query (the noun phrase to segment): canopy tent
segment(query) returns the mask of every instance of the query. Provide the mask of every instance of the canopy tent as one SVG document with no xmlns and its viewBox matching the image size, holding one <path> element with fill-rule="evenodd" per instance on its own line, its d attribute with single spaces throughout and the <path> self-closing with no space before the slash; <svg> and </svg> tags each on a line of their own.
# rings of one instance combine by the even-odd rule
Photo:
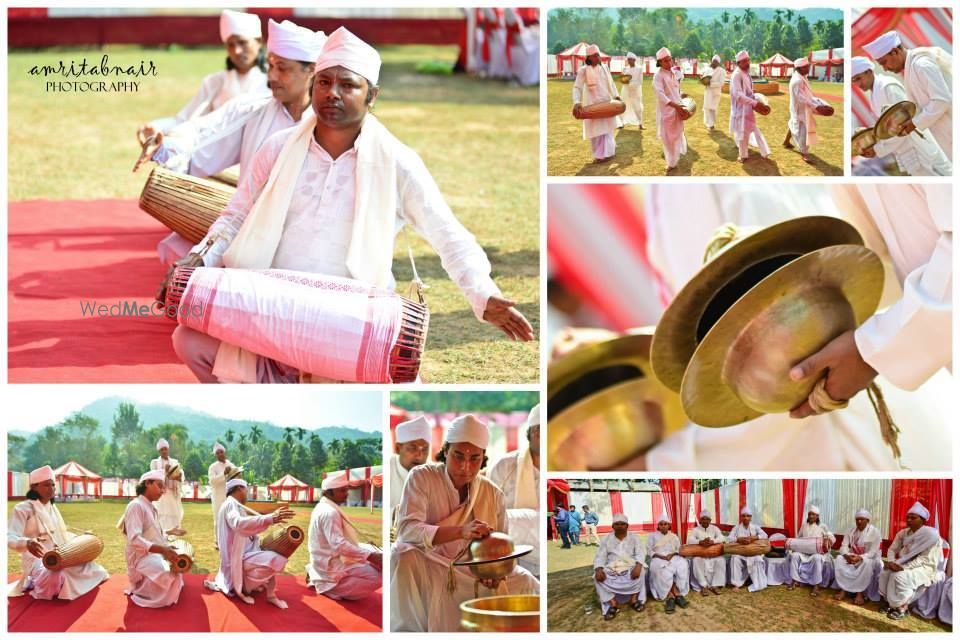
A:
<svg viewBox="0 0 960 640">
<path fill-rule="evenodd" d="M 312 500 L 311 494 L 312 488 L 308 485 L 290 474 L 287 474 L 267 487 L 274 498 L 279 501 L 298 502 L 304 502 Z"/>
<path fill-rule="evenodd" d="M 503 455 L 516 450 L 521 444 L 522 440 L 526 438 L 525 431 L 528 413 L 522 411 L 506 412 L 472 413 L 479 419 L 490 426 L 491 436 L 487 451 L 490 460 L 494 461 Z M 462 413 L 449 412 L 435 413 L 408 412 L 396 407 L 392 407 L 390 421 L 391 434 L 390 439 L 391 448 L 395 442 L 395 427 L 401 422 L 412 419 L 418 415 L 424 415 L 431 425 L 431 460 L 442 447 L 445 433 L 451 422 Z"/>
<path fill-rule="evenodd" d="M 556 55 L 559 75 L 576 74 L 579 67 L 586 60 L 586 50 L 589 45 L 585 42 L 581 42 Z M 608 65 L 610 64 L 612 57 L 600 51 L 600 56 L 601 62 Z"/>
<path fill-rule="evenodd" d="M 811 63 L 810 78 L 817 79 L 825 81 L 842 81 L 845 53 L 843 49 L 825 49 L 811 52 L 808 56 Z"/>
<path fill-rule="evenodd" d="M 55 470 L 54 475 L 59 484 L 59 492 L 61 496 L 88 496 L 88 486 L 92 489 L 94 497 L 100 497 L 102 480 L 101 476 L 96 474 L 74 461 L 69 461 Z"/>
<path fill-rule="evenodd" d="M 773 55 L 764 61 L 760 63 L 760 73 L 762 76 L 781 77 L 786 77 L 792 72 L 793 66 L 793 61 L 787 58 L 778 52 Z"/>
</svg>

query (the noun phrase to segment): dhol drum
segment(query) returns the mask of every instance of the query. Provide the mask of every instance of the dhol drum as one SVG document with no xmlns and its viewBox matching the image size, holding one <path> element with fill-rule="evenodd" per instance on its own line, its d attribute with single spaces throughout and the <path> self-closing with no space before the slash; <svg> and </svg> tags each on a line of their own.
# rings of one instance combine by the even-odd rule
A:
<svg viewBox="0 0 960 640">
<path fill-rule="evenodd" d="M 684 107 L 684 109 L 680 116 L 683 121 L 687 120 L 691 118 L 695 114 L 697 110 L 697 106 L 695 101 L 688 96 L 681 99 L 681 103 Z"/>
<path fill-rule="evenodd" d="M 822 101 L 820 101 L 817 105 L 814 110 L 817 115 L 822 116 L 828 117 L 834 115 L 835 111 L 834 107 Z"/>
<path fill-rule="evenodd" d="M 765 95 L 758 93 L 757 92 L 754 96 L 758 103 L 755 110 L 762 115 L 765 116 L 769 115 L 771 112 L 771 108 L 768 100 Z"/>
<path fill-rule="evenodd" d="M 748 544 L 732 543 L 725 543 L 723 546 L 724 553 L 749 557 L 754 556 L 759 556 L 764 555 L 770 551 L 771 547 L 769 540 L 761 539 Z"/>
<path fill-rule="evenodd" d="M 155 167 L 150 174 L 142 190 L 139 203 L 141 209 L 190 242 L 195 244 L 202 240 L 211 226 L 227 206 L 236 189 L 223 183 L 174 172 L 161 167 Z"/>
<path fill-rule="evenodd" d="M 712 74 L 705 74 L 699 76 L 699 82 L 704 86 L 710 86 L 712 79 Z"/>
<path fill-rule="evenodd" d="M 598 103 L 588 106 L 582 107 L 579 118 L 577 119 L 594 119 L 615 117 L 624 113 L 626 109 L 625 103 L 620 100 L 609 100 L 611 101 Z"/>
<path fill-rule="evenodd" d="M 830 548 L 829 541 L 822 537 L 805 537 L 801 538 L 788 538 L 784 547 L 788 550 L 804 554 L 824 554 L 828 552 Z"/>
<path fill-rule="evenodd" d="M 101 554 L 104 548 L 104 542 L 98 537 L 90 533 L 86 533 L 75 537 L 64 544 L 56 546 L 53 550 L 46 552 L 42 558 L 43 567 L 51 571 L 60 571 L 67 568 L 93 561 Z"/>
<path fill-rule="evenodd" d="M 170 569 L 172 573 L 188 573 L 192 567 L 194 560 L 194 550 L 191 544 L 183 539 L 177 539 L 169 543 L 171 547 L 173 547 L 177 554 L 177 558 L 175 562 L 171 564 Z"/>
<path fill-rule="evenodd" d="M 297 368 L 302 372 L 337 381 L 376 383 L 406 383 L 415 381 L 419 373 L 429 325 L 429 311 L 424 303 L 410 300 L 394 292 L 377 288 L 355 280 L 286 270 L 255 270 L 197 267 L 177 267 L 168 287 L 166 301 L 167 315 L 179 323 L 228 343 Z"/>
<path fill-rule="evenodd" d="M 724 543 L 716 543 L 711 545 L 689 544 L 681 545 L 679 555 L 682 557 L 697 558 L 695 557 L 708 558 L 720 557 L 724 552 Z"/>
<path fill-rule="evenodd" d="M 273 551 L 288 558 L 292 555 L 302 543 L 305 536 L 302 528 L 295 525 L 286 525 L 269 530 L 262 538 L 260 545 L 262 549 Z"/>
</svg>

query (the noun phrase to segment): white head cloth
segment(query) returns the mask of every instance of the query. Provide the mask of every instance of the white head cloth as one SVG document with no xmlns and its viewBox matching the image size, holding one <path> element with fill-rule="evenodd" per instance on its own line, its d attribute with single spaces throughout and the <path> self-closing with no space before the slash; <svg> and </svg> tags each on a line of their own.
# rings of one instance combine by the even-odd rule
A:
<svg viewBox="0 0 960 640">
<path fill-rule="evenodd" d="M 599 47 L 595 44 L 589 44 L 584 55 L 588 56 L 600 53 Z"/>
<path fill-rule="evenodd" d="M 660 60 L 667 57 L 671 56 L 670 50 L 666 47 L 661 47 L 656 53 L 656 60 Z"/>
<path fill-rule="evenodd" d="M 751 509 L 747 506 L 746 506 L 740 511 L 740 515 L 747 515 L 752 517 L 753 513 Z"/>
<path fill-rule="evenodd" d="M 485 450 L 489 443 L 489 429 L 486 424 L 482 422 L 472 414 L 468 414 L 458 417 L 452 421 L 447 431 L 445 439 L 446 443 L 468 443 Z"/>
<path fill-rule="evenodd" d="M 863 48 L 872 58 L 877 59 L 886 55 L 893 49 L 901 45 L 901 40 L 897 31 L 893 30 L 885 33 L 870 43 L 863 45 Z"/>
<path fill-rule="evenodd" d="M 51 466 L 48 465 L 35 469 L 29 473 L 29 484 L 32 485 L 54 479 L 54 472 Z"/>
<path fill-rule="evenodd" d="M 735 59 L 737 63 L 738 63 L 745 59 L 749 59 L 749 55 L 747 51 L 745 50 L 740 50 L 736 55 Z"/>
<path fill-rule="evenodd" d="M 315 32 L 309 29 L 299 26 L 288 20 L 278 23 L 269 18 L 268 25 L 268 51 L 278 56 L 292 60 L 313 63 L 317 60 L 327 38 L 323 32 Z"/>
<path fill-rule="evenodd" d="M 526 425 L 528 427 L 538 426 L 541 424 L 540 415 L 540 405 L 536 404 L 530 411 L 527 418 Z"/>
<path fill-rule="evenodd" d="M 871 519 L 871 515 L 869 511 L 865 509 L 859 509 L 855 514 L 855 519 L 859 518 L 863 518 L 869 520 Z"/>
<path fill-rule="evenodd" d="M 219 452 L 226 452 L 226 450 L 224 446 L 218 442 L 213 446 L 213 454 L 215 454 Z"/>
<path fill-rule="evenodd" d="M 864 56 L 856 56 L 851 59 L 851 69 L 852 77 L 869 70 L 873 70 L 873 62 L 868 58 Z"/>
<path fill-rule="evenodd" d="M 712 518 L 711 512 L 707 509 L 702 509 L 699 515 L 699 518 Z"/>
<path fill-rule="evenodd" d="M 928 510 L 918 501 L 907 511 L 907 515 L 912 514 L 916 515 L 920 517 L 925 521 L 929 519 L 930 515 Z"/>
<path fill-rule="evenodd" d="M 621 522 L 628 525 L 628 520 L 626 515 L 622 513 L 613 514 L 612 523 L 616 523 Z"/>
<path fill-rule="evenodd" d="M 344 27 L 340 27 L 328 37 L 318 57 L 316 70 L 319 71 L 336 66 L 341 66 L 364 77 L 373 85 L 378 85 L 381 59 L 376 49 L 353 34 Z"/>
<path fill-rule="evenodd" d="M 157 441 L 156 445 L 156 449 L 159 451 L 163 448 L 168 448 L 169 450 L 169 444 L 167 440 L 163 438 L 162 438 Z"/>
<path fill-rule="evenodd" d="M 635 60 L 637 59 L 637 55 L 636 54 L 632 52 L 628 52 L 626 55 L 626 59 L 630 60 L 631 59 Z"/>
<path fill-rule="evenodd" d="M 815 505 L 811 505 L 808 509 L 808 513 L 813 513 L 819 516 L 820 515 L 820 511 L 819 507 Z"/>
<path fill-rule="evenodd" d="M 321 490 L 324 491 L 331 489 L 336 489 L 349 486 L 349 479 L 345 470 L 343 471 L 335 472 L 327 475 L 322 482 L 321 486 Z"/>
<path fill-rule="evenodd" d="M 248 487 L 246 481 L 241 478 L 235 478 L 230 480 L 226 484 L 226 492 L 229 493 L 233 489 L 237 487 Z"/>
<path fill-rule="evenodd" d="M 721 63 L 722 61 L 720 57 L 720 56 L 715 54 L 712 58 L 711 61 L 714 61 L 718 63 Z"/>
<path fill-rule="evenodd" d="M 793 64 L 795 68 L 809 67 L 810 63 L 809 59 L 804 57 L 794 60 Z"/>
<path fill-rule="evenodd" d="M 666 511 L 662 511 L 658 519 L 657 523 L 659 526 L 659 523 L 664 522 L 670 523 L 672 522 Z"/>
<path fill-rule="evenodd" d="M 414 419 L 397 424 L 395 432 L 396 443 L 403 443 L 420 440 L 430 441 L 430 435 L 431 429 L 430 424 L 426 418 L 422 415 Z"/>
<path fill-rule="evenodd" d="M 261 38 L 262 34 L 261 21 L 258 15 L 225 9 L 221 14 L 219 25 L 220 35 L 222 42 L 226 43 L 231 35 L 236 35 L 245 38 Z"/>
<path fill-rule="evenodd" d="M 165 481 L 165 476 L 163 470 L 151 470 L 141 475 L 141 476 L 138 482 L 142 483 L 149 480 L 154 480 Z"/>
</svg>

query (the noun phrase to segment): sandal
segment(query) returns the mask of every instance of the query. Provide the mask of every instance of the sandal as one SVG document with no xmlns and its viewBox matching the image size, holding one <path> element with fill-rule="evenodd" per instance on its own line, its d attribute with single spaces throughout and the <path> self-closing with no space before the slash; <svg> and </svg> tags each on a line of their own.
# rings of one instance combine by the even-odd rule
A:
<svg viewBox="0 0 960 640">
<path fill-rule="evenodd" d="M 675 600 L 678 607 L 685 609 L 689 604 L 688 600 L 683 596 L 677 596 Z"/>
<path fill-rule="evenodd" d="M 644 602 L 636 601 L 630 605 L 632 609 L 633 609 L 638 612 L 642 612 L 644 610 L 645 606 Z"/>
<path fill-rule="evenodd" d="M 613 620 L 619 612 L 619 608 L 611 606 L 608 610 L 603 616 L 604 621 L 608 621 Z"/>
<path fill-rule="evenodd" d="M 892 609 L 887 615 L 888 618 L 892 620 L 900 620 L 904 619 L 907 615 L 907 610 Z"/>
<path fill-rule="evenodd" d="M 667 598 L 665 605 L 665 611 L 667 614 L 671 614 L 675 613 L 676 603 L 675 598 Z"/>
</svg>

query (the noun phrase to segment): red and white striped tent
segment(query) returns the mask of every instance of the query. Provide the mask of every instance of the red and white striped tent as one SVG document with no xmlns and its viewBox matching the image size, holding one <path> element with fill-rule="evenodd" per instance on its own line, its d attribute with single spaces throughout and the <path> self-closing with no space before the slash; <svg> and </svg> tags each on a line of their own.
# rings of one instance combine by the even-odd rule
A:
<svg viewBox="0 0 960 640">
<path fill-rule="evenodd" d="M 952 35 L 953 23 L 951 8 L 918 8 L 877 8 L 864 11 L 854 10 L 851 31 L 852 56 L 868 56 L 863 49 L 863 45 L 869 43 L 887 31 L 897 30 L 906 48 L 922 46 L 936 46 L 952 52 Z M 852 87 L 852 109 L 856 127 L 872 126 L 876 118 L 871 112 L 867 96 L 856 87 Z"/>
<path fill-rule="evenodd" d="M 491 440 L 487 453 L 492 461 L 506 453 L 512 452 L 519 447 L 521 438 L 525 438 L 525 431 L 528 412 L 517 411 L 511 412 L 472 413 L 491 427 Z M 451 421 L 462 414 L 454 413 L 429 413 L 424 415 L 431 424 L 431 460 L 442 447 L 444 434 Z M 390 437 L 391 448 L 395 440 L 395 430 L 398 423 L 411 419 L 421 412 L 409 412 L 399 407 L 391 406 Z"/>
<path fill-rule="evenodd" d="M 91 495 L 88 491 L 88 485 L 94 497 L 100 497 L 102 479 L 99 475 L 87 469 L 75 461 L 70 461 L 54 470 L 54 476 L 59 485 L 59 492 L 60 496 L 77 495 L 82 496 Z"/>
<path fill-rule="evenodd" d="M 810 59 L 811 66 L 810 78 L 829 81 L 833 81 L 838 72 L 842 78 L 845 53 L 843 49 L 825 49 L 811 52 L 807 57 Z"/>
<path fill-rule="evenodd" d="M 309 495 L 310 491 L 310 486 L 301 481 L 290 474 L 286 474 L 280 479 L 269 485 L 269 491 L 277 501 L 301 502 L 305 502 L 311 499 Z"/>
<path fill-rule="evenodd" d="M 580 65 L 584 63 L 586 56 L 586 50 L 589 45 L 585 42 L 581 42 L 556 55 L 559 76 L 562 76 L 568 73 L 575 75 Z M 600 51 L 601 62 L 608 65 L 610 64 L 612 57 Z"/>
<path fill-rule="evenodd" d="M 793 61 L 787 58 L 778 52 L 766 60 L 760 63 L 761 76 L 770 77 L 785 77 L 792 73 L 793 67 Z"/>
</svg>

